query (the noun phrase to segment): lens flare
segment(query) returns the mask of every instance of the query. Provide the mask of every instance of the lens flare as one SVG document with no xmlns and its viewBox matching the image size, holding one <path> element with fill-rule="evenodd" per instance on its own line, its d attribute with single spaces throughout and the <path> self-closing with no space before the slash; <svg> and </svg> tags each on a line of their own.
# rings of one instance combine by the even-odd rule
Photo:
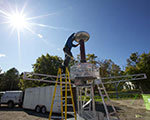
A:
<svg viewBox="0 0 150 120">
<path fill-rule="evenodd" d="M 19 30 L 23 29 L 27 27 L 27 22 L 25 17 L 26 16 L 18 13 L 16 13 L 12 15 L 8 18 L 11 26 Z"/>
<path fill-rule="evenodd" d="M 49 25 L 41 24 L 42 23 L 37 23 L 33 22 L 33 20 L 40 19 L 44 17 L 46 17 L 57 14 L 60 12 L 47 13 L 49 14 L 35 16 L 31 17 L 27 17 L 25 13 L 24 12 L 26 5 L 25 3 L 24 6 L 19 11 L 16 4 L 16 8 L 12 9 L 10 10 L 12 11 L 7 11 L 2 9 L 1 7 L 0 10 L 0 18 L 3 18 L 3 21 L 0 22 L 0 25 L 4 24 L 8 24 L 12 29 L 12 31 L 10 32 L 16 31 L 17 33 L 18 47 L 18 51 L 19 59 L 21 59 L 21 31 L 22 33 L 25 29 L 26 30 L 33 34 L 34 35 L 35 35 L 42 40 L 45 44 L 49 44 L 47 40 L 45 38 L 41 33 L 38 33 L 31 28 L 34 27 L 41 27 L 57 30 L 59 30 L 72 31 L 72 30 L 65 28 L 61 27 L 57 27 Z"/>
</svg>

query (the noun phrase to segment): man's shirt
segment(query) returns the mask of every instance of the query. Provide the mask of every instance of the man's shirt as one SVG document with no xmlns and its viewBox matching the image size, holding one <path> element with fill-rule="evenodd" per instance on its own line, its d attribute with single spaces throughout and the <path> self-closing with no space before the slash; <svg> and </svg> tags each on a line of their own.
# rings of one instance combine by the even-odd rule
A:
<svg viewBox="0 0 150 120">
<path fill-rule="evenodd" d="M 73 41 L 75 33 L 73 33 L 67 40 L 66 45 L 65 43 L 65 47 L 68 47 L 70 50 L 72 47 L 76 47 L 77 46 L 73 44 Z"/>
</svg>

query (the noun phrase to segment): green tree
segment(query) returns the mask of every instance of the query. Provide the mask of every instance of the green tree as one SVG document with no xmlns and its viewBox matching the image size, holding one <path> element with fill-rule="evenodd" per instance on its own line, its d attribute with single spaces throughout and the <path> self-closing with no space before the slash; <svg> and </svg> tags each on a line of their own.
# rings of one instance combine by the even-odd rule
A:
<svg viewBox="0 0 150 120">
<path fill-rule="evenodd" d="M 128 59 L 127 60 L 127 68 L 128 66 L 132 66 L 136 67 L 136 65 L 139 61 L 139 57 L 140 57 L 137 51 L 136 53 L 132 53 Z"/>
<path fill-rule="evenodd" d="M 127 65 L 125 71 L 126 74 L 135 74 L 142 73 L 146 73 L 147 77 L 147 80 L 143 80 L 132 82 L 136 85 L 137 89 L 141 88 L 142 92 L 145 92 L 150 90 L 150 83 L 149 85 L 150 79 L 150 52 L 148 53 L 143 53 L 140 55 L 137 53 L 132 53 L 129 58 L 128 60 L 127 58 Z"/>
<path fill-rule="evenodd" d="M 98 61 L 97 63 L 99 64 L 100 68 L 100 76 L 102 77 L 106 77 L 117 76 L 122 75 L 122 73 L 121 68 L 110 59 L 106 59 L 103 61 Z M 115 90 L 115 88 L 114 84 L 106 84 L 105 86 L 107 90 Z M 106 81 L 105 79 L 105 83 L 107 81 L 115 81 L 113 80 L 117 81 L 119 79 L 111 79 L 109 80 L 108 78 Z M 122 88 L 121 86 L 120 88 Z"/>
<path fill-rule="evenodd" d="M 18 85 L 19 81 L 19 73 L 17 69 L 16 68 L 12 68 L 7 71 L 7 72 L 0 75 L 0 89 L 1 91 L 12 90 L 18 90 L 19 89 Z"/>
<path fill-rule="evenodd" d="M 86 57 L 86 61 L 93 64 L 97 64 L 97 59 L 96 61 L 97 57 L 95 54 L 87 54 Z M 80 57 L 80 53 L 79 55 L 78 53 L 77 58 L 74 62 L 75 63 L 80 63 L 81 58 Z"/>
<path fill-rule="evenodd" d="M 97 63 L 99 64 L 100 68 L 100 73 L 101 77 L 105 77 L 116 76 L 123 74 L 122 73 L 120 66 L 119 66 L 116 64 L 110 59 L 106 59 L 103 61 L 98 61 Z"/>
<path fill-rule="evenodd" d="M 4 73 L 0 73 L 0 90 L 1 92 L 4 88 Z"/>
<path fill-rule="evenodd" d="M 87 54 L 86 57 L 87 55 L 86 61 L 87 59 L 87 62 L 94 64 L 98 63 L 97 62 L 96 60 L 97 56 L 94 55 L 96 54 Z"/>
<path fill-rule="evenodd" d="M 33 71 L 37 73 L 49 74 L 53 75 L 57 75 L 58 69 L 62 64 L 63 61 L 60 57 L 56 56 L 51 56 L 48 54 L 46 54 L 46 56 L 43 55 L 37 59 L 35 64 L 33 64 Z"/>
<path fill-rule="evenodd" d="M 57 75 L 58 69 L 62 64 L 63 60 L 60 57 L 56 56 L 51 56 L 48 54 L 44 55 L 40 56 L 42 57 L 37 58 L 36 62 L 37 63 L 33 64 L 33 71 L 34 73 L 38 73 L 50 75 Z M 21 76 L 19 85 L 21 89 L 24 89 L 30 87 L 45 86 L 50 84 L 48 83 L 47 83 L 36 81 L 31 81 L 23 80 L 22 78 L 22 74 Z M 32 78 L 36 78 L 38 77 L 36 77 L 31 76 Z M 47 79 L 49 79 L 48 77 Z M 39 76 L 38 78 L 39 79 Z"/>
</svg>

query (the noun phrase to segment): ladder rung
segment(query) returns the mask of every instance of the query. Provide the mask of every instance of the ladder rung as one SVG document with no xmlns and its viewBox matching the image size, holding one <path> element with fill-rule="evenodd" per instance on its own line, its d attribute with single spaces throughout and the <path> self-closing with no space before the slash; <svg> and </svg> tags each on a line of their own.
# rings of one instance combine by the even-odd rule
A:
<svg viewBox="0 0 150 120">
<path fill-rule="evenodd" d="M 65 119 L 65 117 L 57 116 L 51 116 L 52 119 L 61 119 L 61 118 Z"/>
<path fill-rule="evenodd" d="M 117 114 L 115 113 L 117 112 L 113 112 L 109 113 L 109 115 Z"/>
<path fill-rule="evenodd" d="M 67 110 L 67 114 L 74 114 L 74 112 L 68 112 Z M 66 111 L 62 112 L 65 113 L 65 112 Z"/>
<path fill-rule="evenodd" d="M 64 82 L 61 83 L 64 85 L 66 84 L 65 82 Z M 68 82 L 67 81 L 67 85 L 71 84 Z"/>
<path fill-rule="evenodd" d="M 66 86 L 64 85 L 62 86 L 62 88 L 65 88 Z M 67 84 L 67 87 L 70 88 L 70 86 Z M 71 87 L 72 87 L 72 86 Z"/>
<path fill-rule="evenodd" d="M 62 88 L 65 88 L 66 86 L 64 85 L 62 85 Z M 68 87 L 70 86 L 67 84 L 67 87 Z"/>
<path fill-rule="evenodd" d="M 73 98 L 71 96 L 67 96 L 67 98 Z M 61 97 L 64 98 L 66 97 Z"/>
<path fill-rule="evenodd" d="M 65 91 L 65 89 L 62 89 L 62 91 Z M 67 91 L 70 91 L 70 89 L 67 89 Z"/>
<path fill-rule="evenodd" d="M 60 74 L 63 76 L 65 76 L 65 74 Z"/>
<path fill-rule="evenodd" d="M 73 106 L 73 104 L 67 104 L 67 106 Z M 65 106 L 65 105 L 66 104 L 62 105 Z"/>
<path fill-rule="evenodd" d="M 62 89 L 65 89 L 67 87 L 63 86 L 65 87 L 62 87 Z M 68 85 L 67 88 L 68 88 L 70 88 Z"/>
</svg>

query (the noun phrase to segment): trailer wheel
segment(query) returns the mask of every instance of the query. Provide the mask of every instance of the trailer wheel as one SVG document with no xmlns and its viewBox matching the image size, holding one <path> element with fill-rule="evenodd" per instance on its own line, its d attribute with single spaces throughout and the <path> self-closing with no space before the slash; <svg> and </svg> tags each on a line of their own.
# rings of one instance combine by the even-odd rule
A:
<svg viewBox="0 0 150 120">
<path fill-rule="evenodd" d="M 13 108 L 14 106 L 14 105 L 13 101 L 9 101 L 7 105 L 8 105 L 8 108 Z"/>
<path fill-rule="evenodd" d="M 40 106 L 36 106 L 35 110 L 38 114 L 40 111 Z"/>
<path fill-rule="evenodd" d="M 41 111 L 44 115 L 46 112 L 46 107 L 44 106 L 41 108 Z"/>
</svg>

